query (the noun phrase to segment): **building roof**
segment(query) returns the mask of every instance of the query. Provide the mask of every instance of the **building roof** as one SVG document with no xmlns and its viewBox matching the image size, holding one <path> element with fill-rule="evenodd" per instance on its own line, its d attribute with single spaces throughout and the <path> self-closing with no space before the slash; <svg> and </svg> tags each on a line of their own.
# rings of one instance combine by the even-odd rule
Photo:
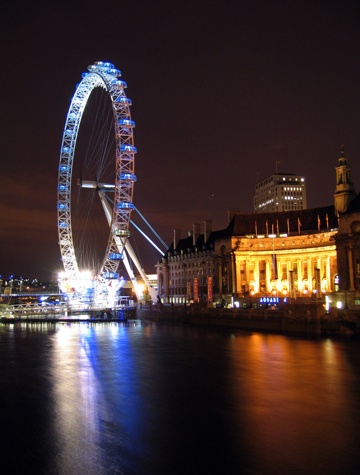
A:
<svg viewBox="0 0 360 475">
<path fill-rule="evenodd" d="M 247 214 L 241 214 L 238 212 L 229 211 L 229 217 L 235 219 L 234 230 L 234 235 L 243 236 L 241 235 L 272 234 L 284 234 L 299 233 L 299 228 L 301 233 L 316 232 L 319 230 L 335 229 L 339 227 L 333 204 L 332 206 L 292 211 Z"/>
<path fill-rule="evenodd" d="M 205 244 L 204 234 L 199 234 L 194 247 L 193 241 L 193 235 L 191 234 L 177 242 L 175 252 L 185 252 L 193 251 L 195 247 L 200 250 L 206 250 L 213 249 L 215 241 L 222 239 L 228 239 L 234 236 L 281 234 L 301 234 L 315 233 L 319 231 L 324 231 L 338 228 L 338 221 L 335 212 L 334 205 L 331 206 L 293 211 L 265 213 L 242 214 L 238 211 L 229 211 L 229 223 L 226 229 L 211 232 Z M 174 243 L 172 243 L 168 250 L 169 254 L 174 252 Z M 358 196 L 360 210 L 360 193 Z"/>
<path fill-rule="evenodd" d="M 185 238 L 181 239 L 177 242 L 175 252 L 187 252 L 194 249 L 196 247 L 199 250 L 209 250 L 213 248 L 214 242 L 220 239 L 224 239 L 229 238 L 233 235 L 234 221 L 233 219 L 229 224 L 227 228 L 220 230 L 211 232 L 205 244 L 204 234 L 199 234 L 196 240 L 195 247 L 193 243 L 193 234 L 190 235 Z M 172 243 L 167 252 L 174 253 L 174 243 Z"/>
</svg>

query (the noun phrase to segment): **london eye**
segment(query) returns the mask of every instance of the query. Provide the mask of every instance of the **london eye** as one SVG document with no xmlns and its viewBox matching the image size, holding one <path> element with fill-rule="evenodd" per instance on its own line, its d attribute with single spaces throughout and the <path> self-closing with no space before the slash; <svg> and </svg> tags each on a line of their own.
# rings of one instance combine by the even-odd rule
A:
<svg viewBox="0 0 360 475">
<path fill-rule="evenodd" d="M 92 298 L 113 304 L 114 293 L 121 285 L 123 278 L 118 272 L 120 262 L 123 262 L 136 291 L 136 282 L 129 259 L 136 263 L 137 258 L 131 247 L 129 240 L 129 229 L 131 214 L 135 207 L 133 201 L 134 185 L 136 181 L 135 168 L 135 153 L 133 131 L 135 124 L 131 117 L 130 108 L 132 101 L 125 95 L 126 83 L 120 79 L 121 73 L 112 63 L 99 61 L 88 67 L 88 71 L 83 73 L 81 82 L 77 86 L 67 114 L 61 143 L 58 176 L 58 198 L 57 203 L 59 244 L 64 271 L 61 280 L 61 286 L 68 291 L 80 293 L 92 287 Z"/>
</svg>

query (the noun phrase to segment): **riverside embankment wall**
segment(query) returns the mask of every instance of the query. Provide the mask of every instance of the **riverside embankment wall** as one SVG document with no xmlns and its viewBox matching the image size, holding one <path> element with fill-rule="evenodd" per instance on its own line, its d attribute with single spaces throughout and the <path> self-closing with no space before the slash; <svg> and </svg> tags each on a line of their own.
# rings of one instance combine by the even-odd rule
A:
<svg viewBox="0 0 360 475">
<path fill-rule="evenodd" d="M 138 307 L 137 315 L 138 319 L 169 323 L 180 323 L 188 325 L 207 326 L 229 328 L 247 331 L 253 331 L 275 333 L 291 335 L 300 334 L 313 335 L 360 334 L 360 312 L 349 311 L 324 313 L 323 304 L 315 303 L 303 305 L 290 304 L 280 309 L 265 309 L 209 308 L 203 305 L 178 306 L 156 305 Z"/>
</svg>

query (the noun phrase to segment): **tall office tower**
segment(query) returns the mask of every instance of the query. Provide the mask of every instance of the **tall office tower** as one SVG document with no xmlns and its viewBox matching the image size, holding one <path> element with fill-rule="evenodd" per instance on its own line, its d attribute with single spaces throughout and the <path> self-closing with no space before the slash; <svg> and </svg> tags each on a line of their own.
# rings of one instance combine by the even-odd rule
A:
<svg viewBox="0 0 360 475">
<path fill-rule="evenodd" d="M 307 208 L 305 177 L 287 173 L 277 173 L 256 184 L 255 188 L 254 205 L 254 212 L 257 213 L 272 212 L 293 211 Z"/>
</svg>

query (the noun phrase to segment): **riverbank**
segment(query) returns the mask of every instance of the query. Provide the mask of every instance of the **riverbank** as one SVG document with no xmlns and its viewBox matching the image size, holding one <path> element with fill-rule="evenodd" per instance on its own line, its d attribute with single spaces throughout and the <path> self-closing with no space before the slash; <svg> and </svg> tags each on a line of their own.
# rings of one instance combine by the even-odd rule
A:
<svg viewBox="0 0 360 475">
<path fill-rule="evenodd" d="M 309 304 L 292 304 L 280 309 L 265 309 L 209 308 L 204 305 L 177 306 L 157 305 L 138 307 L 137 316 L 140 320 L 147 320 L 166 323 L 180 323 L 188 325 L 221 327 L 241 330 L 274 333 L 288 335 L 312 335 L 316 336 L 327 335 L 360 335 L 360 312 L 353 310 L 336 311 L 325 313 L 322 304 L 313 303 Z"/>
<path fill-rule="evenodd" d="M 241 309 L 235 308 L 210 308 L 205 305 L 195 304 L 188 306 L 160 305 L 146 305 L 123 310 L 116 315 L 109 312 L 73 314 L 58 314 L 36 315 L 24 314 L 11 317 L 4 317 L 0 319 L 1 323 L 9 324 L 20 323 L 95 323 L 115 322 L 122 323 L 135 320 L 174 324 L 223 328 L 230 328 L 247 331 L 291 335 L 325 336 L 330 335 L 360 335 L 360 311 L 355 309 L 345 310 L 334 310 L 326 313 L 322 304 L 318 303 L 296 304 L 276 309 L 254 308 Z"/>
</svg>

